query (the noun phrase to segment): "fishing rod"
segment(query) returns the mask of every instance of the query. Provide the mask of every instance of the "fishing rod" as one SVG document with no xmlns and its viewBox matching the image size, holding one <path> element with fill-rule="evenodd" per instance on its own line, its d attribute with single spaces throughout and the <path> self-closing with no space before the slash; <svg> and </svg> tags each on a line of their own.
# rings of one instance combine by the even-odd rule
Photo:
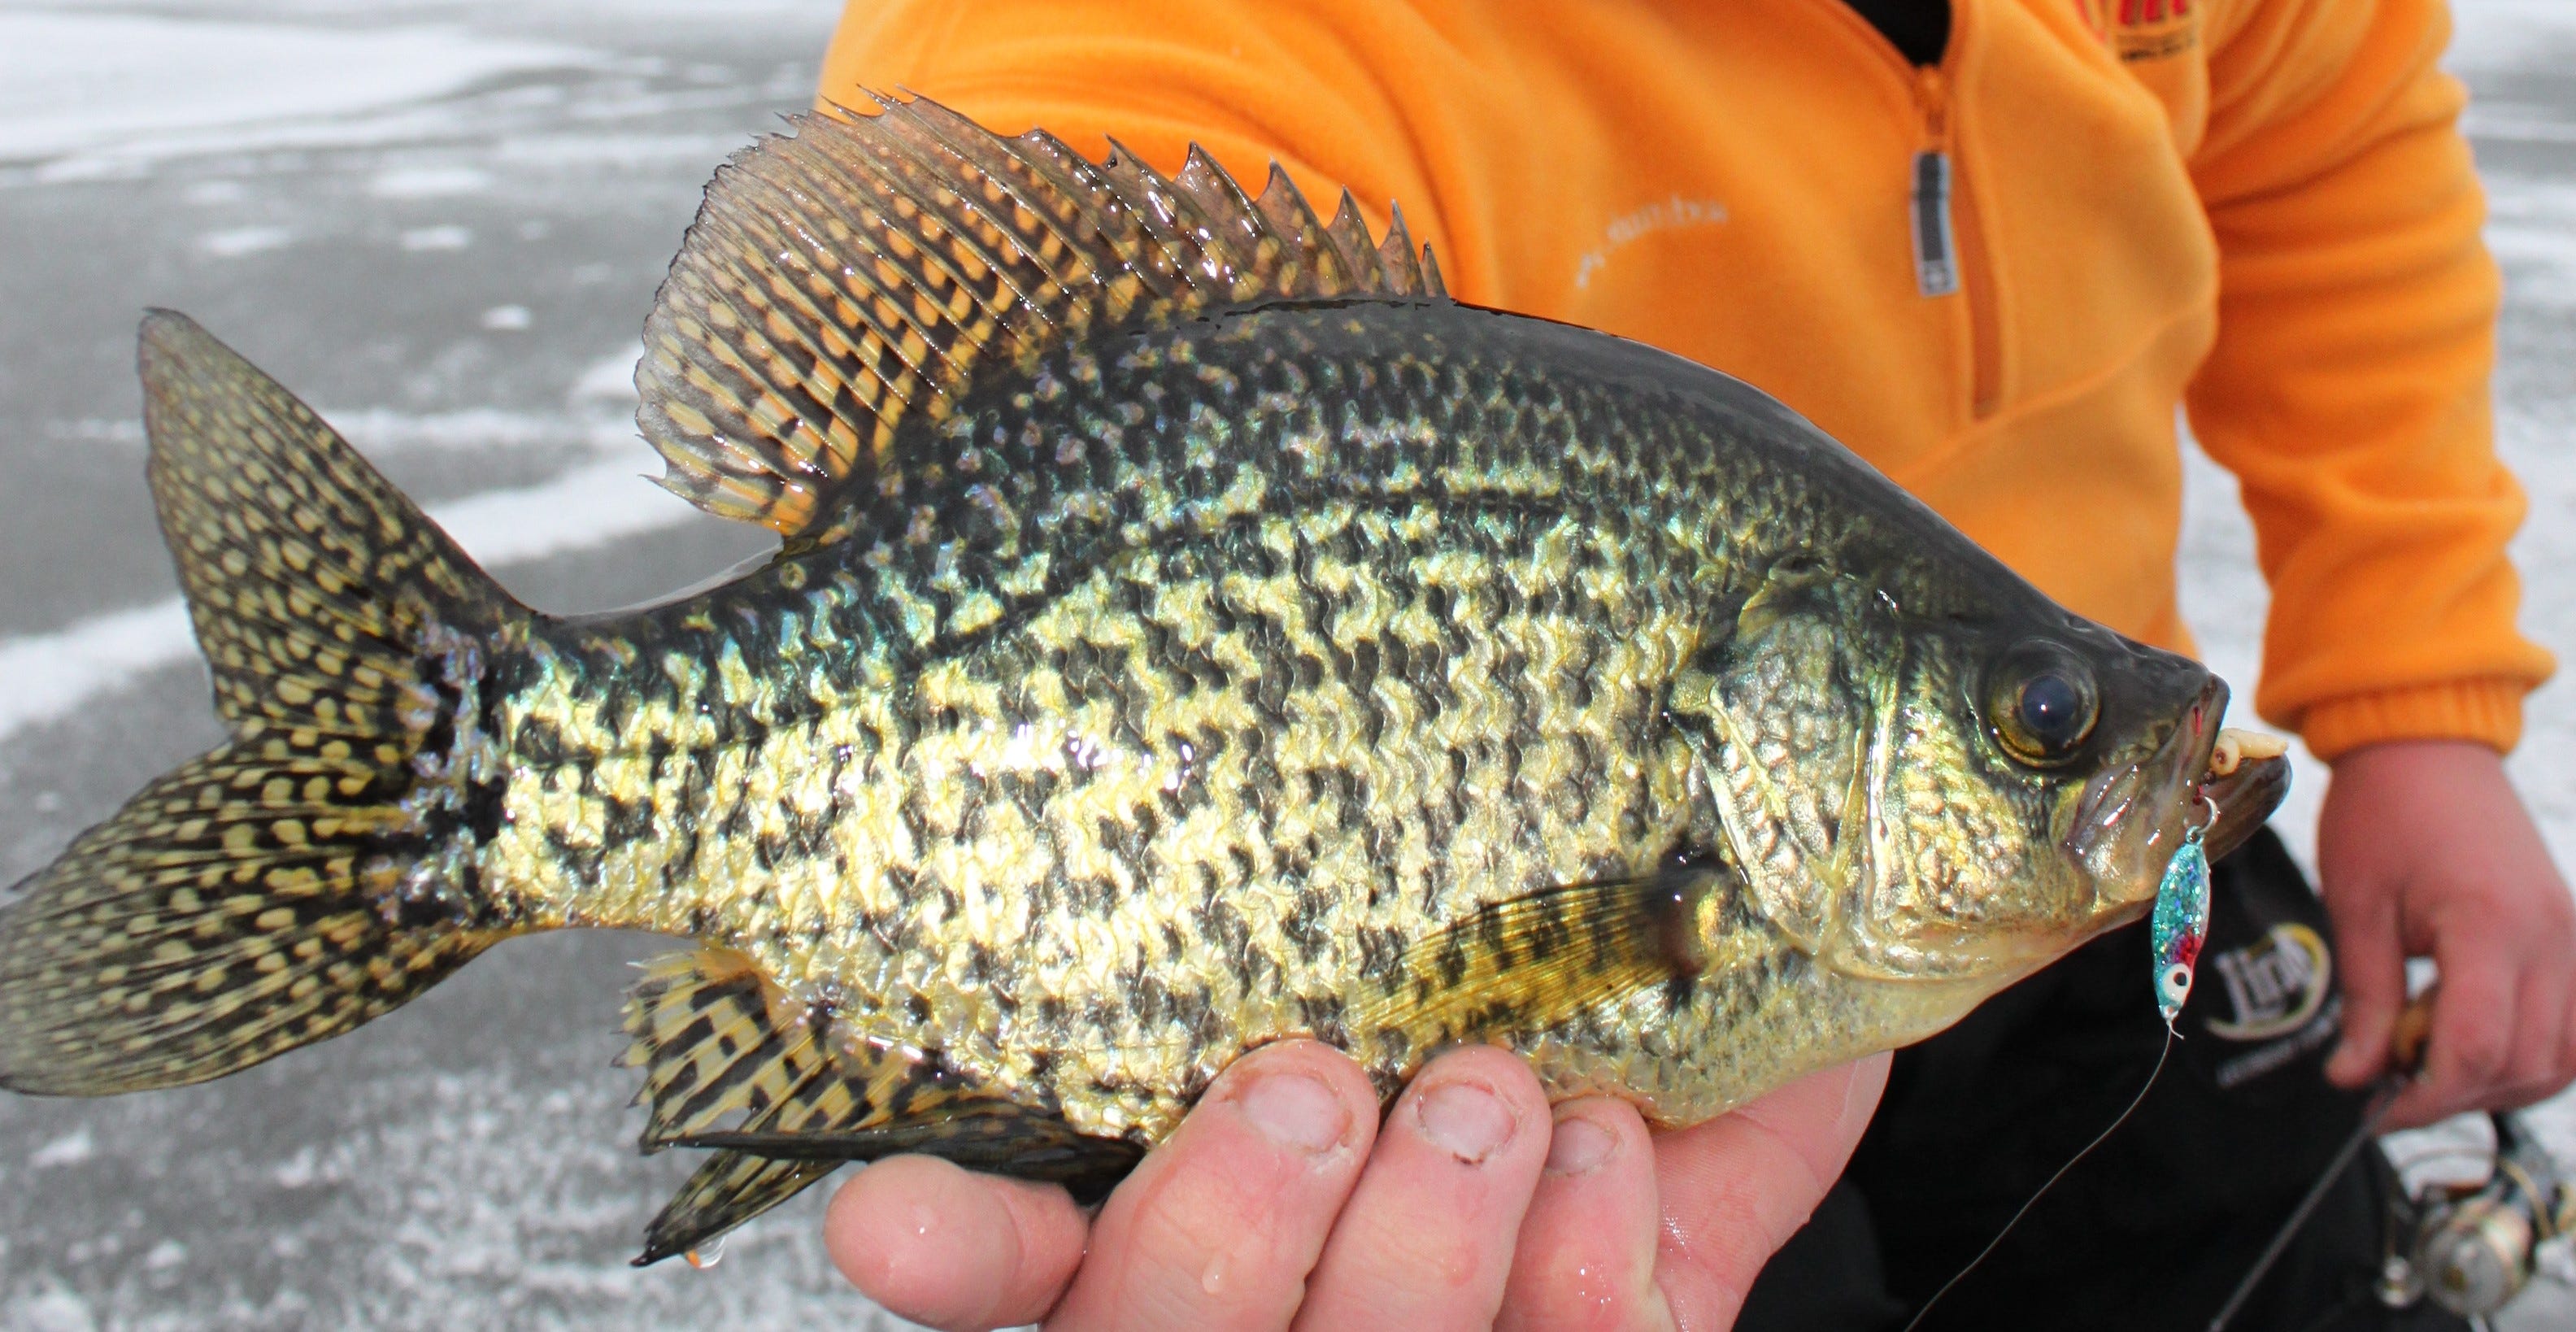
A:
<svg viewBox="0 0 2576 1332">
<path fill-rule="evenodd" d="M 2381 1277 L 2373 1293 L 2387 1309 L 2409 1308 L 2426 1298 L 2454 1315 L 2479 1321 L 2503 1309 L 2531 1280 L 2538 1245 L 2576 1229 L 2576 1189 L 2516 1113 L 2497 1112 L 2489 1115 L 2496 1137 L 2494 1169 L 2484 1183 L 2453 1186 L 2433 1185 L 2411 1196 L 2388 1167 L 2390 1213 L 2385 1219 Z M 2326 1195 L 2376 1135 L 2398 1094 L 2420 1069 L 2430 1025 L 2430 992 L 2409 1003 L 2392 1038 L 2393 1070 L 2374 1084 L 2362 1119 L 2209 1323 L 2205 1332 L 2223 1332 Z"/>
</svg>

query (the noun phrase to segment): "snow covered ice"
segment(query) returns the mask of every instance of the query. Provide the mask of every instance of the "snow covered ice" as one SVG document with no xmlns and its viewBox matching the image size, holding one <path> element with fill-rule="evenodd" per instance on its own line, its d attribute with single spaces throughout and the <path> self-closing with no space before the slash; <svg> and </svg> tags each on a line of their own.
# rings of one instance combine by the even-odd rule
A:
<svg viewBox="0 0 2576 1332">
<path fill-rule="evenodd" d="M 763 534 L 704 518 L 639 478 L 660 469 L 630 426 L 635 333 L 707 176 L 724 155 L 807 99 L 837 5 L 830 0 L 0 0 L 0 337 L 0 828 L 0 884 L 32 871 L 147 779 L 214 740 L 199 669 L 143 487 L 131 337 L 143 305 L 184 308 L 317 405 L 524 599 L 560 611 L 623 605 L 701 580 L 762 547 Z M 643 1223 L 687 1171 L 686 1153 L 637 1158 L 632 1071 L 610 1067 L 626 966 L 661 946 L 641 936 L 568 933 L 522 940 L 366 1031 L 205 1087 L 85 1103 L 0 1097 L 0 1325 L 8 1328 L 866 1326 L 866 1307 L 832 1270 L 817 1236 L 822 1190 L 746 1229 L 719 1271 L 627 1268 Z M 2576 340 L 2576 5 L 2561 0 L 2462 0 L 2453 64 L 2479 94 L 2469 122 L 2493 200 L 2489 235 L 2508 278 L 2499 403 L 2502 447 L 2533 496 L 2516 554 L 2526 574 L 2526 626 L 2576 665 Z M 2252 680 L 2264 596 L 2228 477 L 2191 458 L 2183 562 L 2185 607 L 2214 665 L 2240 685 Z M 2562 681 L 2536 696 L 2514 770 L 2564 866 L 2576 860 L 2576 690 Z M 2576 1297 L 2543 1286 L 2502 1323 L 2517 1332 L 2576 1325 Z M 2304 856 L 2324 773 L 2305 757 L 2285 823 Z M 2563 1157 L 2576 1162 L 2576 1100 L 2561 1098 L 2536 1116 Z"/>
</svg>

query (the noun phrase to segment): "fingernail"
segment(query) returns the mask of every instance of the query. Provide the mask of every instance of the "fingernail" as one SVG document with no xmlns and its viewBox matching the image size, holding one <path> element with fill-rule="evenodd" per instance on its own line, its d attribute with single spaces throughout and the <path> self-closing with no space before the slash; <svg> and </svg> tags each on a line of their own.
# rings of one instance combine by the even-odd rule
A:
<svg viewBox="0 0 2576 1332">
<path fill-rule="evenodd" d="M 1323 1154 L 1340 1142 L 1350 1123 L 1349 1109 L 1338 1096 L 1317 1079 L 1301 1073 L 1281 1072 L 1261 1076 L 1239 1094 L 1236 1101 L 1244 1115 L 1266 1136 L 1278 1143 L 1311 1154 Z"/>
<path fill-rule="evenodd" d="M 1425 1137 L 1466 1164 L 1479 1164 L 1510 1138 L 1514 1127 L 1513 1116 L 1490 1089 L 1470 1081 L 1446 1083 L 1429 1091 L 1415 1102 L 1417 1118 Z"/>
<path fill-rule="evenodd" d="M 1555 1123 L 1545 1167 L 1549 1173 L 1560 1175 L 1579 1175 L 1591 1171 L 1609 1156 L 1617 1143 L 1610 1133 L 1587 1118 L 1572 1115 Z"/>
</svg>

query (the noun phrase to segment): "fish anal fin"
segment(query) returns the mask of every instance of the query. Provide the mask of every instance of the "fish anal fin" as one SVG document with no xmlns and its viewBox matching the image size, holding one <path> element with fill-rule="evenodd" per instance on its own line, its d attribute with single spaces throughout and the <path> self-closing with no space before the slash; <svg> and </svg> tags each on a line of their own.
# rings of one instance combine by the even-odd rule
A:
<svg viewBox="0 0 2576 1332">
<path fill-rule="evenodd" d="M 854 487 L 899 481 L 908 464 L 898 440 L 937 438 L 906 423 L 940 421 L 978 382 L 1026 373 L 1038 351 L 1115 329 L 1150 327 L 1254 303 L 1287 299 L 1440 297 L 1436 270 L 1396 224 L 1375 247 L 1351 209 L 1328 228 L 1276 170 L 1258 201 L 1195 147 L 1178 177 L 1166 178 L 1123 149 L 1095 165 L 1039 130 L 1006 140 L 925 99 L 887 96 L 870 112 L 789 117 L 794 135 L 767 137 L 719 169 L 648 318 L 638 375 L 640 429 L 666 461 L 665 487 L 718 516 L 760 523 L 790 538 L 839 539 L 831 518 Z"/>
<path fill-rule="evenodd" d="M 844 1162 L 915 1151 L 941 1155 L 971 1168 L 1105 1191 L 1142 1153 L 1132 1143 L 1077 1134 L 1060 1115 L 1008 1099 L 947 1066 L 935 1052 L 854 1034 L 825 1005 L 797 999 L 751 955 L 723 947 L 703 947 L 649 961 L 627 1004 L 628 1062 L 646 1069 L 644 1150 L 653 1153 L 673 1146 L 717 1149 L 652 1222 L 642 1263 L 687 1252 L 791 1197 Z"/>
<path fill-rule="evenodd" d="M 1354 1035 L 1414 1052 L 1507 1032 L 1540 1030 L 1646 988 L 1690 981 L 1707 967 L 1705 910 L 1729 870 L 1721 862 L 1684 862 L 1646 875 L 1554 887 L 1485 905 L 1439 931 L 1410 942 L 1353 1025 Z"/>
<path fill-rule="evenodd" d="M 829 1018 L 818 1007 L 793 1001 L 753 958 L 731 948 L 707 947 L 648 961 L 626 1004 L 626 1027 L 631 1041 L 625 1062 L 646 1070 L 645 1084 L 639 1098 L 649 1106 L 642 1146 L 656 1152 L 679 1136 L 737 1118 L 751 1120 L 773 1116 L 822 1096 L 839 1077 L 838 1057 L 820 1037 Z"/>
</svg>

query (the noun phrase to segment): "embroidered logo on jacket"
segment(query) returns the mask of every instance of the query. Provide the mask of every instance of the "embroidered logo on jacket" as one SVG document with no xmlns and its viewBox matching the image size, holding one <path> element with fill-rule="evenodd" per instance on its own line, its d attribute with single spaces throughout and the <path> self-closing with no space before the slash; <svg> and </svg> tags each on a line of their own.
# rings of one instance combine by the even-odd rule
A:
<svg viewBox="0 0 2576 1332">
<path fill-rule="evenodd" d="M 1721 224 L 1729 219 L 1725 204 L 1713 199 L 1687 198 L 1675 193 L 1667 199 L 1649 203 L 1608 223 L 1600 243 L 1581 255 L 1572 284 L 1579 289 L 1588 287 L 1593 274 L 1607 263 L 1610 253 L 1652 232 L 1670 229 Z"/>
</svg>

